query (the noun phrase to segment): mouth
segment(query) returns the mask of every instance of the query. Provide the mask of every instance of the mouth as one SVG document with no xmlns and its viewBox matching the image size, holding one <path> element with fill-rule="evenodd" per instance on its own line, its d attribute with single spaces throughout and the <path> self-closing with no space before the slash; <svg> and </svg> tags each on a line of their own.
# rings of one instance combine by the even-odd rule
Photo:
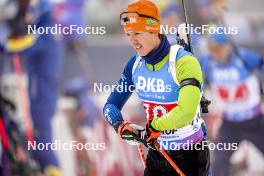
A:
<svg viewBox="0 0 264 176">
<path fill-rule="evenodd" d="M 143 46 L 139 44 L 135 44 L 134 47 L 136 50 L 140 50 L 142 47 Z"/>
</svg>

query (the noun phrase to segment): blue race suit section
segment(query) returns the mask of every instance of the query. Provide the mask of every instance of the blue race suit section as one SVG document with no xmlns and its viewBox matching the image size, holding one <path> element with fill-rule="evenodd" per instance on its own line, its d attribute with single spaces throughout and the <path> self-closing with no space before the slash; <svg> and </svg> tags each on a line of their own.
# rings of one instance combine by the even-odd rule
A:
<svg viewBox="0 0 264 176">
<path fill-rule="evenodd" d="M 111 94 L 107 101 L 103 110 L 107 121 L 113 126 L 119 122 L 124 120 L 123 119 L 120 111 L 128 99 L 131 95 L 133 90 L 135 89 L 134 85 L 132 81 L 132 70 L 136 59 L 136 55 L 132 57 L 126 66 L 123 72 L 121 77 L 116 85 L 118 86 L 119 85 L 122 87 L 131 87 L 131 89 L 126 91 L 118 91 L 118 89 L 115 89 Z"/>
</svg>

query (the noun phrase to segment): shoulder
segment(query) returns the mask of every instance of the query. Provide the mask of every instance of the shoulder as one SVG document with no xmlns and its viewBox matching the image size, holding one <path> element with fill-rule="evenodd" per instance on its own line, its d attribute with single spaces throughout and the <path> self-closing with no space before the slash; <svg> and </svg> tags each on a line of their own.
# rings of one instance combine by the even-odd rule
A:
<svg viewBox="0 0 264 176">
<path fill-rule="evenodd" d="M 196 78 L 201 84 L 202 82 L 202 70 L 199 62 L 197 58 L 195 57 L 190 53 L 184 50 L 180 50 L 179 56 L 178 60 L 176 57 L 176 66 L 177 78 L 179 81 L 183 80 L 187 78 Z"/>
<path fill-rule="evenodd" d="M 261 54 L 253 50 L 248 49 L 244 48 L 239 48 L 235 51 L 237 56 L 237 57 L 241 59 L 246 67 L 250 69 L 255 69 L 261 66 L 262 64 L 262 58 Z"/>
<path fill-rule="evenodd" d="M 252 59 L 256 58 L 259 58 L 260 56 L 261 55 L 257 52 L 253 50 L 245 48 L 238 48 L 237 51 L 239 55 L 245 59 L 247 59 L 254 58 Z"/>
<path fill-rule="evenodd" d="M 193 57 L 192 53 L 189 52 L 183 49 L 179 49 L 176 56 L 176 60 L 178 60 L 186 56 L 192 56 Z"/>
<path fill-rule="evenodd" d="M 199 62 L 197 58 L 191 53 L 183 49 L 180 49 L 177 54 L 176 57 L 176 63 L 177 65 L 182 64 L 189 64 L 189 65 L 191 68 L 193 64 L 199 64 Z"/>
<path fill-rule="evenodd" d="M 135 62 L 138 57 L 138 56 L 139 55 L 135 54 L 131 56 L 127 63 L 127 66 L 131 66 L 132 65 L 133 66 Z"/>
<path fill-rule="evenodd" d="M 139 55 L 135 54 L 131 56 L 126 65 L 123 71 L 123 75 L 124 74 L 129 77 L 132 77 L 132 74 L 133 68 L 138 57 L 138 56 Z"/>
<path fill-rule="evenodd" d="M 139 55 L 135 54 L 131 56 L 127 63 L 125 67 L 125 69 L 128 69 L 132 71 L 134 65 L 138 57 L 138 56 Z"/>
</svg>

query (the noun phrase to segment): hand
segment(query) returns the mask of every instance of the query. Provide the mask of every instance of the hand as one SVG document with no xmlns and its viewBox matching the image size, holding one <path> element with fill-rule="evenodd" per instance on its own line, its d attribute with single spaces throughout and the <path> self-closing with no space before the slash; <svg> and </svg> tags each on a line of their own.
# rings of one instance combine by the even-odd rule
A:
<svg viewBox="0 0 264 176">
<path fill-rule="evenodd" d="M 115 128 L 117 132 L 121 137 L 123 139 L 129 144 L 132 145 L 136 145 L 140 143 L 144 143 L 145 141 L 145 129 L 141 126 L 134 124 L 133 124 L 126 122 L 120 122 L 117 128 Z"/>
<path fill-rule="evenodd" d="M 152 120 L 151 120 L 147 123 L 146 128 L 146 135 L 145 133 L 146 147 L 147 147 L 151 148 L 155 150 L 155 147 L 153 143 L 153 140 L 156 140 L 160 135 L 160 131 L 157 130 L 152 127 L 151 124 Z"/>
<path fill-rule="evenodd" d="M 178 29 L 180 30 L 178 31 L 180 39 L 183 39 L 184 41 L 184 43 L 188 43 L 187 33 L 186 29 L 187 29 L 186 23 L 182 23 L 180 24 Z"/>
<path fill-rule="evenodd" d="M 147 142 L 149 142 L 153 140 L 158 138 L 160 135 L 160 131 L 157 130 L 152 127 L 151 124 L 152 120 L 148 122 L 146 126 L 146 135 L 145 137 Z"/>
</svg>

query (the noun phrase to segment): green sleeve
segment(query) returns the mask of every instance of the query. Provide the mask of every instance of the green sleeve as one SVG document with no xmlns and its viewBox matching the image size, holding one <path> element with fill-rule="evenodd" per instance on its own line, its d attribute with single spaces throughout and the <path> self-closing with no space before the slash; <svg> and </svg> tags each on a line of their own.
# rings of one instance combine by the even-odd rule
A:
<svg viewBox="0 0 264 176">
<path fill-rule="evenodd" d="M 155 118 L 152 122 L 152 124 L 151 124 L 153 128 L 160 131 L 164 130 L 168 130 L 177 129 L 183 127 L 188 124 L 191 123 L 195 115 L 198 106 L 200 101 L 200 91 L 198 87 L 190 85 L 187 85 L 180 89 L 179 94 L 178 102 L 178 106 L 174 108 L 168 113 L 162 117 L 160 118 Z M 176 61 L 176 76 L 179 83 L 183 80 L 187 78 L 193 78 L 197 79 L 202 85 L 202 73 L 200 65 L 198 61 L 195 57 L 187 55 L 185 55 Z"/>
</svg>

